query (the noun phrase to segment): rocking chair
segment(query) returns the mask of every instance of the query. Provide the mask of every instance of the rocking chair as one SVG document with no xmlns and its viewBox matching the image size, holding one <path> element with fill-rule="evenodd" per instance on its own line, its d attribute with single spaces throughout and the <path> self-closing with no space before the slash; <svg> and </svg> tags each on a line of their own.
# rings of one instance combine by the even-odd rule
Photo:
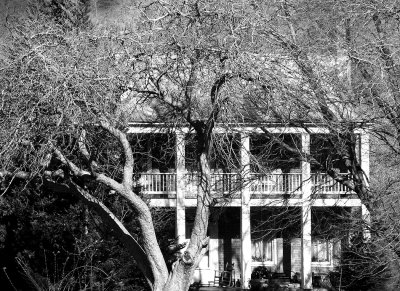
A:
<svg viewBox="0 0 400 291">
<path fill-rule="evenodd" d="M 221 272 L 217 271 L 215 271 L 214 282 L 214 286 L 225 287 L 229 287 L 234 285 L 235 283 L 234 268 L 234 264 L 227 263 L 225 266 L 225 270 Z"/>
</svg>

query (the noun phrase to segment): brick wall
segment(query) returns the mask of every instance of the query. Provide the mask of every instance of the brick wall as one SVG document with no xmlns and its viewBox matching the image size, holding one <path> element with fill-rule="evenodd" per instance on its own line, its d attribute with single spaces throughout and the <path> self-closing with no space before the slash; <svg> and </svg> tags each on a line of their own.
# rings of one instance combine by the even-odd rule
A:
<svg viewBox="0 0 400 291">
<path fill-rule="evenodd" d="M 332 263 L 327 265 L 314 263 L 312 265 L 312 271 L 315 273 L 328 273 L 334 270 L 336 266 L 338 266 L 340 262 L 341 247 L 341 243 L 342 242 L 338 241 L 333 244 L 333 249 L 331 254 L 332 256 Z M 291 254 L 291 277 L 297 272 L 301 272 L 301 238 L 295 238 L 290 240 Z"/>
<path fill-rule="evenodd" d="M 301 272 L 301 239 L 299 238 L 293 238 L 295 239 L 291 239 L 290 246 L 291 244 L 291 276 L 293 276 L 293 274 L 297 272 Z"/>
<path fill-rule="evenodd" d="M 236 274 L 240 274 L 241 251 L 241 240 L 236 238 L 225 238 L 223 239 L 219 239 L 218 251 L 219 271 L 223 271 L 224 270 L 227 263 L 232 264 L 234 264 L 234 269 Z"/>
<path fill-rule="evenodd" d="M 220 218 L 218 222 L 218 251 L 219 271 L 223 271 L 227 263 L 230 264 L 234 264 L 234 269 L 237 278 L 240 274 L 241 250 L 240 227 L 240 208 L 228 208 L 225 212 Z"/>
</svg>

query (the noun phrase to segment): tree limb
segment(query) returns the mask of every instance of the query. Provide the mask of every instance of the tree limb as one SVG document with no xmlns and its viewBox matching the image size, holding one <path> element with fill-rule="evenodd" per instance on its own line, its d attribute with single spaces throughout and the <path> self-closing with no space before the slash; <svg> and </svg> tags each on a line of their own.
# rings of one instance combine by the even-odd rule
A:
<svg viewBox="0 0 400 291">
<path fill-rule="evenodd" d="M 104 116 L 100 116 L 100 126 L 114 136 L 120 143 L 122 147 L 125 159 L 123 174 L 123 180 L 122 185 L 127 189 L 132 189 L 133 185 L 133 176 L 134 160 L 131 146 L 125 134 L 117 128 L 113 127 L 110 123 Z M 104 176 L 97 176 L 101 179 L 105 181 L 107 180 Z"/>
<path fill-rule="evenodd" d="M 96 211 L 97 214 L 101 217 L 102 221 L 110 227 L 118 238 L 121 241 L 137 263 L 139 267 L 149 282 L 153 282 L 153 276 L 148 258 L 142 248 L 136 240 L 129 232 L 118 218 L 99 200 L 74 182 L 70 182 L 69 184 L 61 184 L 50 181 L 47 181 L 47 185 L 57 192 L 66 192 L 78 196 L 83 202 Z"/>
</svg>

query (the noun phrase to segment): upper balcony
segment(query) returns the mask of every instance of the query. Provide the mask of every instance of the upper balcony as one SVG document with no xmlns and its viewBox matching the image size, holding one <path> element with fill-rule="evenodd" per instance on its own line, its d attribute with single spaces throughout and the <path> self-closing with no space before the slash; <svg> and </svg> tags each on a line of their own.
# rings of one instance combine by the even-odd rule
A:
<svg viewBox="0 0 400 291">
<path fill-rule="evenodd" d="M 211 193 L 214 198 L 240 198 L 244 187 L 249 187 L 252 198 L 275 198 L 286 195 L 295 198 L 300 198 L 303 191 L 303 184 L 307 181 L 303 181 L 301 173 L 264 174 L 256 173 L 251 173 L 248 177 L 248 181 L 245 181 L 241 175 L 237 173 L 213 173 L 211 176 Z M 177 186 L 176 173 L 141 173 L 136 185 L 141 187 L 141 191 L 149 198 L 175 198 Z M 311 194 L 320 198 L 336 196 L 353 194 L 349 189 L 334 180 L 326 174 L 320 173 L 311 173 Z M 200 186 L 201 178 L 200 174 L 192 172 L 185 175 L 184 188 L 185 198 L 196 198 Z"/>
<path fill-rule="evenodd" d="M 242 194 L 250 195 L 252 205 L 260 204 L 270 201 L 278 204 L 284 201 L 295 204 L 310 197 L 322 205 L 326 199 L 333 205 L 338 198 L 341 202 L 358 196 L 323 172 L 331 169 L 345 177 L 347 168 L 337 151 L 332 145 L 342 146 L 341 142 L 324 128 L 301 128 L 272 125 L 267 128 L 268 134 L 255 127 L 241 127 L 229 130 L 218 128 L 212 138 L 212 144 L 208 162 L 212 171 L 210 185 L 211 197 L 227 203 L 232 206 L 239 205 L 241 198 L 248 198 Z M 202 175 L 196 172 L 199 168 L 196 138 L 190 128 L 179 128 L 169 132 L 162 132 L 160 128 L 129 128 L 137 169 L 136 183 L 145 197 L 155 201 L 154 205 L 172 205 L 184 197 L 191 206 L 200 192 Z M 360 132 L 354 136 L 355 153 L 367 177 L 369 172 L 369 151 L 367 135 Z"/>
</svg>

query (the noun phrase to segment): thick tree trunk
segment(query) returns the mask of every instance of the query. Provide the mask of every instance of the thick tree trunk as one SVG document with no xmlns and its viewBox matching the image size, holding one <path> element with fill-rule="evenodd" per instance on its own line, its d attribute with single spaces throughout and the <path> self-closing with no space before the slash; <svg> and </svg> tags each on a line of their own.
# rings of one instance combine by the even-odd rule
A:
<svg viewBox="0 0 400 291">
<path fill-rule="evenodd" d="M 208 226 L 210 210 L 210 193 L 211 173 L 206 153 L 202 153 L 199 158 L 202 174 L 199 193 L 197 199 L 197 204 L 194 227 L 192 232 L 190 241 L 188 246 L 182 257 L 176 262 L 174 264 L 167 280 L 161 291 L 185 291 L 189 289 L 193 276 L 195 270 L 208 247 L 208 238 L 206 235 Z"/>
<path fill-rule="evenodd" d="M 181 260 L 179 260 L 179 261 L 175 263 L 166 283 L 164 286 L 163 291 L 185 291 L 189 289 L 195 268 L 195 266 L 193 265 L 187 265 Z"/>
</svg>

